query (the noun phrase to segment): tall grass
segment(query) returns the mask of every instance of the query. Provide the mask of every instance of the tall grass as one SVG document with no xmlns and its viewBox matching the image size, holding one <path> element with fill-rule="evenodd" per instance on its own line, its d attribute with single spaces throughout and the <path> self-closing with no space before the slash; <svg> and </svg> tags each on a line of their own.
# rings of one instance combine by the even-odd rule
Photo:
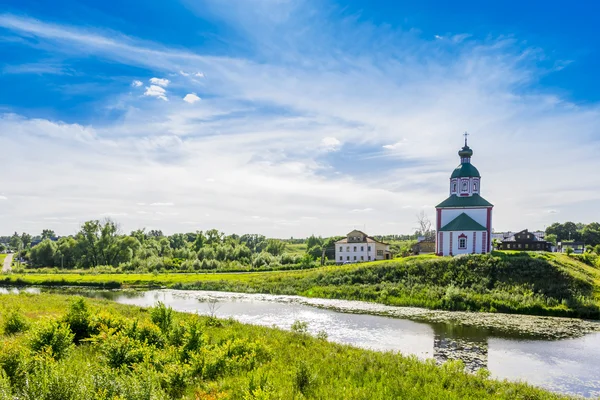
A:
<svg viewBox="0 0 600 400">
<path fill-rule="evenodd" d="M 23 295 L 0 295 L 0 308 L 6 310 L 17 304 L 25 305 L 23 311 L 33 328 L 29 333 L 0 337 L 0 398 L 71 399 L 396 399 L 549 399 L 567 398 L 520 383 L 502 382 L 488 379 L 485 372 L 474 375 L 465 373 L 460 362 L 452 362 L 439 367 L 432 361 L 425 362 L 389 352 L 381 353 L 334 344 L 312 337 L 304 332 L 288 332 L 277 329 L 245 325 L 232 321 L 179 313 L 150 310 L 87 299 L 84 308 L 89 311 L 88 332 L 97 332 L 75 345 L 71 331 L 70 351 L 61 357 L 31 344 L 41 328 L 53 324 L 64 329 L 68 313 L 75 298 L 50 294 L 33 296 Z M 162 325 L 163 330 L 152 322 L 152 314 L 172 317 L 171 324 L 164 323 L 164 318 L 155 321 Z M 142 328 L 152 332 L 152 341 L 140 334 Z M 6 312 L 1 313 L 0 324 L 4 322 Z M 79 300 L 75 300 L 76 309 L 81 309 Z"/>
</svg>

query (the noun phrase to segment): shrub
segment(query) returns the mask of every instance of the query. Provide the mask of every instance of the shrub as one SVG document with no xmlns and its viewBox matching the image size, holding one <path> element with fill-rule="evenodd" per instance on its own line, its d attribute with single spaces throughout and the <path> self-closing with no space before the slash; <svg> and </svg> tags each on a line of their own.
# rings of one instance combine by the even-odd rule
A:
<svg viewBox="0 0 600 400">
<path fill-rule="evenodd" d="M 294 376 L 294 389 L 304 395 L 307 395 L 314 383 L 315 379 L 313 375 L 306 362 L 302 361 L 298 363 Z"/>
<path fill-rule="evenodd" d="M 26 331 L 29 327 L 29 323 L 25 318 L 20 312 L 16 310 L 10 311 L 3 324 L 4 333 L 8 335 L 19 333 Z"/>
<path fill-rule="evenodd" d="M 76 297 L 74 301 L 70 305 L 69 311 L 67 313 L 63 318 L 63 320 L 69 327 L 74 336 L 75 343 L 78 343 L 82 340 L 90 337 L 93 332 L 93 325 L 91 321 L 90 313 L 87 307 L 85 300 L 81 297 Z"/>
<path fill-rule="evenodd" d="M 0 369 L 0 398 L 3 399 L 11 399 L 13 398 L 12 393 L 10 382 L 4 370 Z"/>
<path fill-rule="evenodd" d="M 0 348 L 0 371 L 4 372 L 14 387 L 21 386 L 25 382 L 28 359 L 25 349 L 17 343 L 11 342 L 4 342 Z"/>
<path fill-rule="evenodd" d="M 123 366 L 129 366 L 140 363 L 148 356 L 150 355 L 151 349 L 143 346 L 140 342 L 127 336 L 124 333 L 120 332 L 119 333 L 105 337 L 100 346 L 101 353 L 107 365 L 113 368 L 119 368 Z"/>
<path fill-rule="evenodd" d="M 30 335 L 29 342 L 29 347 L 35 352 L 40 352 L 44 351 L 49 353 L 54 358 L 58 360 L 66 356 L 73 346 L 74 335 L 66 324 L 53 320 L 38 323 Z"/>
<path fill-rule="evenodd" d="M 173 363 L 166 366 L 162 374 L 162 385 L 169 397 L 173 399 L 182 397 L 186 390 L 191 380 L 191 373 L 190 368 L 188 365 L 177 363 Z"/>
<path fill-rule="evenodd" d="M 171 328 L 173 321 L 173 311 L 171 307 L 166 307 L 165 304 L 159 301 L 155 307 L 151 308 L 150 313 L 151 318 L 152 322 L 158 326 L 163 333 L 168 333 Z"/>
<path fill-rule="evenodd" d="M 131 325 L 126 331 L 126 335 L 131 338 L 139 341 L 148 345 L 158 347 L 163 347 L 166 343 L 166 339 L 163 333 L 156 325 L 144 322 L 140 323 L 134 321 Z"/>
<path fill-rule="evenodd" d="M 183 337 L 183 345 L 181 351 L 182 360 L 187 361 L 189 358 L 191 353 L 196 352 L 205 344 L 205 340 L 202 331 L 200 322 L 198 320 L 194 320 L 187 325 L 185 333 Z"/>
<path fill-rule="evenodd" d="M 291 331 L 295 333 L 302 334 L 307 334 L 308 332 L 308 323 L 304 321 L 296 320 L 291 326 Z"/>
</svg>

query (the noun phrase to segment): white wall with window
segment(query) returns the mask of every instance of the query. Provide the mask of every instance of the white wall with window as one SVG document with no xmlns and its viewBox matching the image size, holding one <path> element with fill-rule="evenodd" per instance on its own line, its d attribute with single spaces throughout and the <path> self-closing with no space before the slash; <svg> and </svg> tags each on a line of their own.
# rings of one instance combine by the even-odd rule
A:
<svg viewBox="0 0 600 400">
<path fill-rule="evenodd" d="M 376 252 L 374 244 L 370 243 L 350 243 L 346 244 L 336 244 L 336 262 L 339 263 L 349 262 L 372 261 L 376 259 Z"/>
</svg>

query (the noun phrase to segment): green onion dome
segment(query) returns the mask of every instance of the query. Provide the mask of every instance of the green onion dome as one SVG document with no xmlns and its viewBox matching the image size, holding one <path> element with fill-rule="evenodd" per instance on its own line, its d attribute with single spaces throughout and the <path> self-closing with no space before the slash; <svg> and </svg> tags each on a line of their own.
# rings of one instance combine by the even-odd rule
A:
<svg viewBox="0 0 600 400">
<path fill-rule="evenodd" d="M 473 154 L 472 148 L 471 150 L 466 144 L 460 151 L 459 149 L 458 155 L 462 158 L 470 158 Z"/>
<path fill-rule="evenodd" d="M 480 174 L 476 167 L 469 163 L 464 163 L 460 165 L 452 172 L 451 179 L 455 178 L 468 177 L 480 177 Z"/>
</svg>

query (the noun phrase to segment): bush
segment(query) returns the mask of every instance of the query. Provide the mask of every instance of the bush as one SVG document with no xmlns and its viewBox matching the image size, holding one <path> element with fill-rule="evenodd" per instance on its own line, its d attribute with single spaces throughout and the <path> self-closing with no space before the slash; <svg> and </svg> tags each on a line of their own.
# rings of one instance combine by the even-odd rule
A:
<svg viewBox="0 0 600 400">
<path fill-rule="evenodd" d="M 173 321 L 173 311 L 171 307 L 166 307 L 165 304 L 159 301 L 155 307 L 151 308 L 150 313 L 151 318 L 152 322 L 158 326 L 163 333 L 168 333 L 171 328 Z"/>
<path fill-rule="evenodd" d="M 10 311 L 3 324 L 4 333 L 8 335 L 19 333 L 26 331 L 29 327 L 29 323 L 25 318 L 20 312 L 16 310 Z"/>
<path fill-rule="evenodd" d="M 29 340 L 29 347 L 35 352 L 46 352 L 56 360 L 62 359 L 66 356 L 73 346 L 74 335 L 66 324 L 53 320 L 38 323 L 32 332 L 31 332 Z"/>
<path fill-rule="evenodd" d="M 141 363 L 147 355 L 150 355 L 151 349 L 144 346 L 138 341 L 127 336 L 124 333 L 120 332 L 114 335 L 110 335 L 104 338 L 100 346 L 100 350 L 107 365 L 117 369 L 123 366 L 130 366 Z"/>
<path fill-rule="evenodd" d="M 25 348 L 16 343 L 8 343 L 4 342 L 0 348 L 0 371 L 5 372 L 12 385 L 16 387 L 24 384 L 26 377 L 28 359 Z"/>
<path fill-rule="evenodd" d="M 298 363 L 294 376 L 294 389 L 306 396 L 314 384 L 315 378 L 311 371 L 306 362 L 302 361 Z"/>
<path fill-rule="evenodd" d="M 166 344 L 166 339 L 163 333 L 156 325 L 145 322 L 139 323 L 135 320 L 131 325 L 126 331 L 126 335 L 131 338 L 137 340 L 142 343 L 160 348 Z"/>
<path fill-rule="evenodd" d="M 69 327 L 74 336 L 75 343 L 78 343 L 82 340 L 88 338 L 92 335 L 93 331 L 90 314 L 85 301 L 82 297 L 76 297 L 74 301 L 71 304 L 68 312 L 63 318 L 63 320 Z"/>
</svg>

